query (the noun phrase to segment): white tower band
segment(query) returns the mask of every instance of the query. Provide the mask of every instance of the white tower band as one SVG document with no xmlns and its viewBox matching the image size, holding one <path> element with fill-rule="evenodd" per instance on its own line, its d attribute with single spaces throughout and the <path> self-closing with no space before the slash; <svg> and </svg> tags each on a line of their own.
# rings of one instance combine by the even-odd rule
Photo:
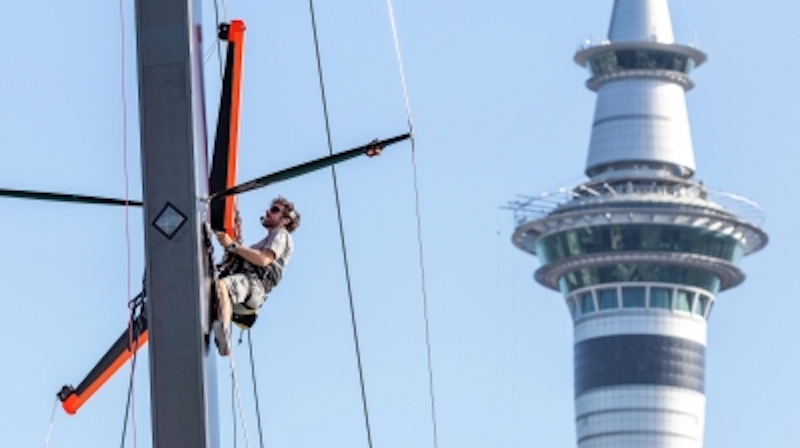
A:
<svg viewBox="0 0 800 448">
<path fill-rule="evenodd" d="M 745 275 L 737 265 L 741 257 L 762 249 L 768 236 L 758 227 L 762 215 L 757 204 L 735 195 L 712 191 L 693 179 L 695 165 L 684 92 L 694 86 L 688 73 L 705 61 L 705 54 L 689 46 L 675 44 L 667 0 L 615 0 L 608 39 L 587 45 L 575 54 L 575 61 L 591 71 L 587 86 L 598 94 L 585 173 L 591 178 L 579 186 L 553 194 L 511 202 L 518 224 L 512 242 L 519 248 L 538 257 L 542 263 L 534 278 L 545 286 L 562 292 L 574 322 L 574 376 L 577 443 L 580 448 L 702 447 L 705 415 L 705 358 L 708 318 L 719 292 L 742 283 Z"/>
</svg>

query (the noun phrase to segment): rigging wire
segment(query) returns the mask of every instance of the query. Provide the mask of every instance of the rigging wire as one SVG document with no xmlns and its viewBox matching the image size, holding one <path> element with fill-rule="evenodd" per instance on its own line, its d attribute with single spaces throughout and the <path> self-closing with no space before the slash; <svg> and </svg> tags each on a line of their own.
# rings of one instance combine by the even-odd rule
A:
<svg viewBox="0 0 800 448">
<path fill-rule="evenodd" d="M 231 377 L 233 393 L 235 400 L 238 404 L 238 408 L 242 424 L 244 438 L 246 447 L 250 448 L 249 436 L 244 413 L 236 372 L 234 358 L 234 351 L 231 343 L 231 349 L 228 357 L 230 362 Z M 235 410 L 234 411 L 234 423 L 236 419 Z M 234 447 L 236 442 L 234 438 Z M 235 433 L 235 425 L 234 427 L 234 435 Z"/>
<path fill-rule="evenodd" d="M 255 407 L 257 418 L 260 447 L 264 448 L 264 444 L 262 426 L 262 420 L 260 411 L 259 398 L 257 386 L 257 378 L 255 368 L 255 364 L 253 352 L 251 333 L 251 329 L 247 329 L 248 344 L 250 360 L 252 381 L 253 385 L 253 391 L 255 399 Z"/>
<path fill-rule="evenodd" d="M 132 287 L 131 273 L 132 257 L 130 228 L 129 197 L 128 132 L 127 97 L 125 72 L 126 68 L 125 59 L 125 5 L 124 0 L 119 0 L 120 39 L 120 62 L 121 94 L 123 122 L 123 146 L 124 196 L 125 202 L 124 209 L 126 256 L 126 278 L 127 282 L 126 297 L 131 297 Z M 136 360 L 136 351 L 132 350 L 133 344 L 133 318 L 138 304 L 129 302 L 128 305 L 131 309 L 128 322 L 128 337 L 129 347 L 133 352 L 133 357 L 131 365 L 131 374 L 122 435 L 122 444 L 124 448 L 128 417 L 128 413 L 130 409 L 133 443 L 134 448 L 137 446 L 134 389 L 134 383 Z"/>
<path fill-rule="evenodd" d="M 127 429 L 127 425 L 129 418 L 129 413 L 131 422 L 135 422 L 135 419 L 133 415 L 133 409 L 134 399 L 133 399 L 135 372 L 137 357 L 137 350 L 134 350 L 132 355 L 131 364 L 131 371 L 128 388 L 126 404 L 123 425 L 120 448 L 124 448 L 125 446 Z M 135 448 L 136 445 L 136 432 L 132 424 L 133 442 Z M 128 346 L 132 348 L 132 342 L 128 341 L 131 345 Z"/>
<path fill-rule="evenodd" d="M 204 59 L 204 64 L 208 62 L 213 54 L 214 47 L 218 56 L 219 68 L 220 82 L 224 84 L 224 64 L 222 59 L 221 40 L 218 33 L 220 25 L 218 0 L 214 0 L 215 16 L 215 23 L 216 27 L 214 37 L 216 43 L 210 45 Z M 208 151 L 203 151 L 204 173 L 210 173 L 209 164 L 209 156 Z M 222 0 L 223 21 L 227 21 L 228 19 L 227 5 L 226 0 Z M 210 195 L 210 177 L 207 176 L 206 181 L 206 190 Z"/>
<path fill-rule="evenodd" d="M 132 432 L 134 448 L 136 447 L 136 434 L 134 409 L 134 384 L 137 356 L 138 350 L 134 350 L 134 344 L 139 336 L 133 339 L 133 323 L 136 319 L 137 311 L 140 315 L 144 310 L 144 306 L 146 294 L 143 284 L 143 290 L 136 296 L 129 300 L 128 305 L 130 312 L 129 317 L 128 340 L 128 350 L 132 352 L 131 367 L 131 371 L 128 388 L 120 447 L 124 448 L 126 440 L 127 426 L 129 415 L 132 423 Z"/>
<path fill-rule="evenodd" d="M 232 421 L 233 425 L 232 426 L 233 448 L 237 448 L 237 443 L 238 439 L 237 432 L 237 423 L 236 404 L 236 400 L 235 391 L 233 383 L 231 383 L 231 407 Z"/>
<path fill-rule="evenodd" d="M 332 178 L 337 214 L 341 247 L 348 295 L 352 329 L 357 362 L 363 410 L 368 446 L 372 448 L 372 439 L 362 363 L 358 337 L 357 323 L 355 314 L 353 297 L 345 239 L 340 197 L 335 166 L 331 166 Z M 333 149 L 330 125 L 321 60 L 313 0 L 309 0 L 309 5 L 319 83 L 329 155 L 333 155 Z"/>
<path fill-rule="evenodd" d="M 215 41 L 219 64 L 220 74 L 220 79 L 224 78 L 224 64 L 222 59 L 221 40 L 217 35 Z M 221 23 L 220 21 L 218 0 L 214 0 L 215 22 L 218 31 L 218 29 Z M 227 8 L 223 1 L 223 20 L 227 20 Z"/>
<path fill-rule="evenodd" d="M 387 0 L 388 9 L 391 26 L 396 58 L 400 77 L 409 132 L 411 136 L 411 155 L 415 201 L 416 228 L 418 244 L 419 265 L 421 281 L 421 291 L 423 299 L 423 311 L 425 327 L 425 336 L 427 356 L 428 379 L 434 448 L 438 448 L 438 434 L 434 387 L 434 378 L 432 364 L 432 355 L 428 297 L 426 283 L 426 271 L 424 261 L 424 248 L 422 234 L 418 174 L 415 139 L 413 131 L 413 123 L 407 86 L 400 48 L 393 5 L 392 0 Z"/>
<path fill-rule="evenodd" d="M 48 448 L 54 422 L 57 408 L 60 401 L 58 397 L 56 397 L 52 409 L 49 423 L 48 428 L 44 442 L 44 448 Z"/>
<path fill-rule="evenodd" d="M 204 64 L 209 63 L 208 62 L 213 55 L 218 51 L 216 47 L 216 44 L 211 44 L 205 52 L 203 58 L 203 60 Z"/>
</svg>

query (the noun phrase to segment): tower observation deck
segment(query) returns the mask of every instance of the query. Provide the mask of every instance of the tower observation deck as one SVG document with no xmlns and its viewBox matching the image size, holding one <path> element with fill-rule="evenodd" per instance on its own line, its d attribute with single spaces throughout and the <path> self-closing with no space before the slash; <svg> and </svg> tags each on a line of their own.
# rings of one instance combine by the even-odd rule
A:
<svg viewBox="0 0 800 448">
<path fill-rule="evenodd" d="M 740 196 L 714 191 L 693 178 L 696 169 L 684 93 L 693 87 L 689 72 L 706 60 L 705 54 L 690 46 L 675 44 L 667 0 L 615 0 L 608 39 L 583 46 L 573 59 L 591 72 L 586 87 L 598 93 L 585 172 L 590 180 L 554 194 L 521 198 L 510 203 L 518 225 L 511 240 L 519 249 L 537 256 L 542 264 L 534 276 L 538 283 L 562 293 L 574 323 L 574 376 L 577 443 L 580 448 L 702 448 L 705 413 L 705 357 L 709 316 L 720 292 L 743 282 L 745 275 L 738 265 L 741 258 L 765 247 L 768 237 L 759 227 L 762 215 L 759 205 Z"/>
</svg>

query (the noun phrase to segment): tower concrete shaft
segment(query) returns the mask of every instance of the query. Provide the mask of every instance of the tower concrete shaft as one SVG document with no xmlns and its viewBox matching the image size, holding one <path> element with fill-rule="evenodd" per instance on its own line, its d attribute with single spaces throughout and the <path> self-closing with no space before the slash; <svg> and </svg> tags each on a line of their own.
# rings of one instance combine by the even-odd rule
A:
<svg viewBox="0 0 800 448">
<path fill-rule="evenodd" d="M 541 265 L 534 277 L 542 285 L 562 292 L 574 323 L 576 440 L 580 448 L 697 448 L 703 445 L 705 410 L 705 359 L 708 319 L 719 292 L 743 282 L 744 274 L 738 266 L 741 257 L 761 249 L 767 242 L 767 236 L 749 216 L 759 208 L 754 203 L 710 190 L 692 178 L 696 170 L 684 93 L 694 86 L 688 73 L 706 60 L 703 53 L 689 46 L 675 44 L 667 0 L 615 0 L 608 39 L 588 44 L 575 54 L 575 61 L 591 71 L 587 86 L 598 94 L 585 172 L 591 179 L 559 195 L 514 202 L 518 225 L 512 240 L 517 247 L 540 258 Z"/>
</svg>

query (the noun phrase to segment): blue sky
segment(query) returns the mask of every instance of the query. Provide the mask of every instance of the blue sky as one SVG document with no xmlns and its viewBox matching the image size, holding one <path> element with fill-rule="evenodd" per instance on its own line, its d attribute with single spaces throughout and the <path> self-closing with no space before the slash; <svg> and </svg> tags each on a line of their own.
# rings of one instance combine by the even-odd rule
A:
<svg viewBox="0 0 800 448">
<path fill-rule="evenodd" d="M 512 215 L 499 208 L 518 195 L 554 191 L 582 180 L 595 95 L 583 86 L 588 75 L 570 59 L 582 41 L 606 35 L 613 1 L 471 2 L 428 0 L 394 4 L 414 122 L 439 447 L 574 447 L 571 323 L 561 297 L 531 280 L 539 261 L 511 246 Z M 710 321 L 707 372 L 706 447 L 800 446 L 793 418 L 800 413 L 796 319 L 800 312 L 791 281 L 798 268 L 794 225 L 800 218 L 791 198 L 798 138 L 800 91 L 797 87 L 800 5 L 789 1 L 713 2 L 670 2 L 677 41 L 694 44 L 709 54 L 709 61 L 694 73 L 696 88 L 687 94 L 699 178 L 709 187 L 751 197 L 764 206 L 770 245 L 742 263 L 748 277 L 744 285 L 721 294 Z M 89 5 L 30 1 L 7 5 L 0 89 L 0 187 L 123 197 L 126 150 L 131 198 L 141 198 L 133 2 L 116 3 Z M 0 375 L 6 401 L 0 410 L 3 447 L 41 446 L 46 436 L 55 393 L 64 383 L 78 383 L 126 326 L 128 293 L 137 294 L 143 268 L 142 215 L 129 209 L 130 253 L 128 257 L 124 209 L 0 199 L 0 231 L 6 244 L 0 274 L 3 285 L 5 360 Z M 258 238 L 258 217 L 274 194 L 293 199 L 303 215 L 295 254 L 284 281 L 268 301 L 253 335 L 266 447 L 367 447 L 330 172 L 319 172 L 240 197 L 246 240 Z M 410 145 L 402 143 L 375 159 L 357 159 L 337 169 L 374 447 L 433 447 Z M 248 24 L 240 176 L 244 181 L 327 153 L 307 3 L 228 1 L 228 15 Z M 334 146 L 340 150 L 406 131 L 406 119 L 385 1 L 352 0 L 345 2 L 317 2 L 317 17 Z M 108 447 L 120 443 L 129 371 L 128 365 L 72 418 L 59 411 L 53 422 L 50 447 Z M 134 396 L 136 447 L 150 447 L 149 390 L 145 350 L 137 366 Z M 251 446 L 258 446 L 246 346 L 241 345 L 236 357 Z M 222 446 L 233 446 L 229 365 L 218 361 Z M 214 123 L 219 84 L 216 54 L 205 64 L 209 118 Z M 204 0 L 206 48 L 213 46 L 214 3 Z"/>
</svg>

